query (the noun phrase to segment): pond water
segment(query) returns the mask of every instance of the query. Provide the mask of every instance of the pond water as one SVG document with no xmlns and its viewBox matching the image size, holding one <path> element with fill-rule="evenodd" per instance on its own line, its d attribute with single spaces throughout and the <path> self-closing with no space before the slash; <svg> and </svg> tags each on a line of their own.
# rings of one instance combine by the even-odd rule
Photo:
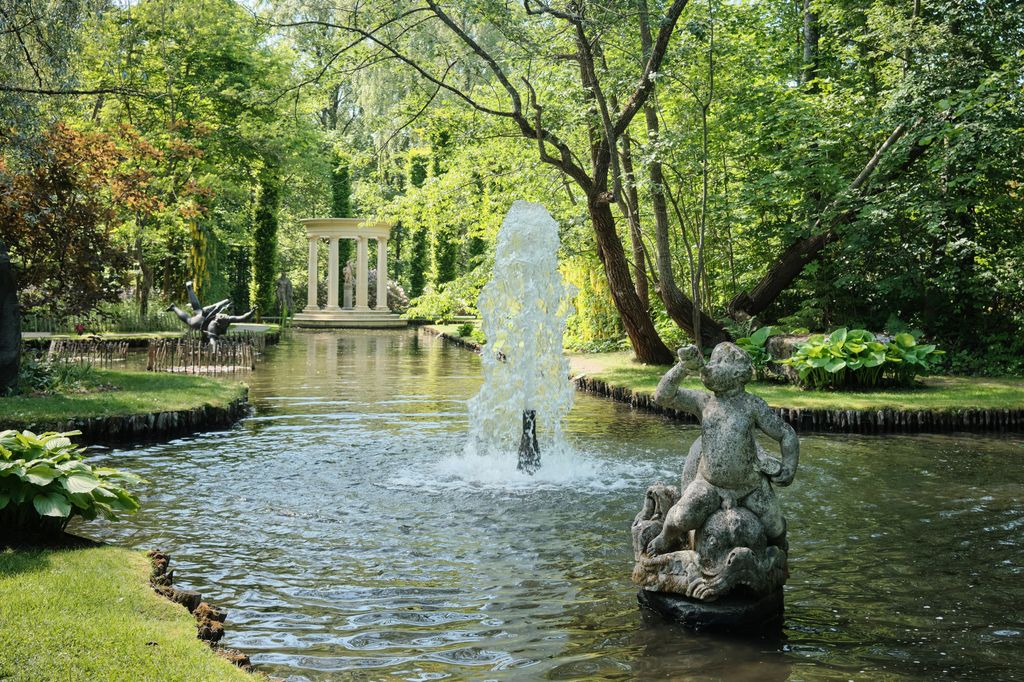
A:
<svg viewBox="0 0 1024 682">
<path fill-rule="evenodd" d="M 467 421 L 465 402 L 480 386 L 480 358 L 418 332 L 291 333 L 249 379 L 256 414 L 233 429 L 100 456 L 145 477 L 142 513 L 116 524 L 82 523 L 75 531 L 132 547 L 168 549 L 181 586 L 198 590 L 230 613 L 225 644 L 246 651 L 263 672 L 289 680 L 580 679 L 776 680 L 1015 679 L 1024 673 L 1024 436 L 917 436 L 885 437 L 803 435 L 801 468 L 795 484 L 779 493 L 790 527 L 791 557 L 784 630 L 778 638 L 749 640 L 688 632 L 640 612 L 629 577 L 632 565 L 629 526 L 649 482 L 675 480 L 696 429 L 593 396 L 579 395 L 566 427 L 576 451 L 572 461 L 547 462 L 534 479 L 515 474 L 515 461 L 469 461 L 461 457 Z"/>
</svg>

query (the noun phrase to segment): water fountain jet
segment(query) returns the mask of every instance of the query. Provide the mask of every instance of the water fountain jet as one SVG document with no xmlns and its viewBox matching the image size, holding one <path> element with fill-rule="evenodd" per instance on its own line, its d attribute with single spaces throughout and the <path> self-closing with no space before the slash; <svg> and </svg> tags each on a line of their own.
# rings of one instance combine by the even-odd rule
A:
<svg viewBox="0 0 1024 682">
<path fill-rule="evenodd" d="M 533 475 L 540 468 L 541 451 L 556 455 L 566 449 L 561 428 L 562 420 L 572 406 L 574 391 L 568 377 L 568 362 L 564 356 L 562 342 L 567 317 L 571 309 L 571 290 L 566 286 L 558 269 L 557 255 L 559 247 L 558 225 L 542 205 L 516 200 L 507 214 L 498 235 L 492 280 L 482 290 L 478 305 L 482 319 L 482 329 L 488 341 L 482 352 L 484 381 L 479 393 L 469 402 L 470 428 L 467 455 L 505 457 L 518 450 L 518 470 Z"/>
</svg>

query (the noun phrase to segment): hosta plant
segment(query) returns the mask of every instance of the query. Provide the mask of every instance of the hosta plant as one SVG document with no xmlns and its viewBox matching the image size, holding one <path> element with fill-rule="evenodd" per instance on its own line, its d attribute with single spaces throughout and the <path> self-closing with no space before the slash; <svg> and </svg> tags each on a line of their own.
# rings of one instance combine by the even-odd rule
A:
<svg viewBox="0 0 1024 682">
<path fill-rule="evenodd" d="M 773 360 L 767 349 L 767 341 L 776 332 L 776 328 L 772 326 L 763 326 L 747 336 L 736 339 L 735 344 L 748 353 L 751 359 L 758 380 L 768 378 L 769 374 L 768 369 L 770 364 Z"/>
<path fill-rule="evenodd" d="M 116 469 L 92 466 L 83 460 L 83 450 L 73 444 L 70 438 L 80 432 L 35 434 L 29 431 L 0 431 L 0 536 L 29 538 L 61 533 L 74 516 L 92 519 L 100 516 L 114 521 L 121 513 L 134 513 L 139 507 L 139 501 L 123 485 L 142 482 L 139 477 Z"/>
<path fill-rule="evenodd" d="M 910 385 L 916 375 L 932 369 L 936 360 L 943 352 L 936 349 L 934 345 L 919 345 L 911 334 L 900 334 L 891 340 L 879 339 L 866 330 L 840 328 L 827 335 L 814 335 L 798 346 L 792 356 L 779 362 L 793 367 L 797 372 L 800 385 L 816 389 L 854 387 L 872 388 L 883 384 Z"/>
<path fill-rule="evenodd" d="M 886 350 L 887 370 L 891 373 L 895 382 L 899 384 L 909 384 L 918 374 L 924 374 L 933 369 L 939 356 L 943 355 L 945 351 L 937 350 L 934 344 L 918 344 L 916 337 L 909 333 L 901 333 L 896 335 L 887 343 Z"/>
</svg>

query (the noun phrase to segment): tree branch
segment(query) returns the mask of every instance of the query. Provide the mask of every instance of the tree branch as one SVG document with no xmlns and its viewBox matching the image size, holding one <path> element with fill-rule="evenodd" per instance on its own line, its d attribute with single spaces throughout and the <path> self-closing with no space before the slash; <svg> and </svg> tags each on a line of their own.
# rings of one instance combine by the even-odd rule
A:
<svg viewBox="0 0 1024 682">
<path fill-rule="evenodd" d="M 625 130 L 642 107 L 649 96 L 655 84 L 651 74 L 655 74 L 662 64 L 669 41 L 674 31 L 676 23 L 687 4 L 688 0 L 673 0 L 672 4 L 667 11 L 661 25 L 642 73 L 640 82 L 620 113 L 613 129 L 613 133 L 617 138 Z"/>
</svg>

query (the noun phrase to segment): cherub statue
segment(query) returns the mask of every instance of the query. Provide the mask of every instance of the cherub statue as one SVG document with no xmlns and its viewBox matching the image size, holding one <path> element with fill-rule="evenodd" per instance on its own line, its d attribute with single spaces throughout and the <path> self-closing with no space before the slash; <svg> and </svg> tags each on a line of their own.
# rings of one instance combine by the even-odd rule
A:
<svg viewBox="0 0 1024 682">
<path fill-rule="evenodd" d="M 634 523 L 634 545 L 639 560 L 633 578 L 646 587 L 654 586 L 711 601 L 741 582 L 760 592 L 780 587 L 786 576 L 786 524 L 772 486 L 788 486 L 793 480 L 799 460 L 799 442 L 793 429 L 769 408 L 763 399 L 745 392 L 745 385 L 752 377 L 752 364 L 746 352 L 731 343 L 721 343 L 715 348 L 707 365 L 695 345 L 678 350 L 679 362 L 662 377 L 653 397 L 658 405 L 691 413 L 700 420 L 702 435 L 692 446 L 685 463 L 679 497 L 661 518 L 642 511 Z M 755 430 L 760 430 L 780 443 L 781 460 L 771 457 L 755 441 Z M 678 387 L 687 373 L 698 371 L 708 392 Z"/>
<path fill-rule="evenodd" d="M 771 485 L 788 486 L 795 476 L 799 455 L 799 442 L 793 429 L 771 410 L 764 400 L 745 391 L 745 384 L 751 379 L 752 365 L 747 353 L 732 343 L 722 343 L 715 348 L 708 363 L 704 365 L 699 351 L 693 344 L 678 350 L 680 362 L 663 376 L 653 398 L 659 405 L 689 412 L 698 417 L 702 426 L 701 444 L 695 474 L 683 489 L 682 496 L 669 512 L 660 535 L 650 542 L 650 554 L 660 554 L 672 549 L 687 532 L 699 528 L 714 511 L 724 505 L 741 505 L 754 512 L 764 525 L 769 543 L 777 545 L 785 551 L 785 522 Z M 780 443 L 782 462 L 767 456 L 758 446 L 754 437 L 755 427 Z M 704 384 L 712 393 L 678 388 L 687 371 L 699 370 Z"/>
</svg>

